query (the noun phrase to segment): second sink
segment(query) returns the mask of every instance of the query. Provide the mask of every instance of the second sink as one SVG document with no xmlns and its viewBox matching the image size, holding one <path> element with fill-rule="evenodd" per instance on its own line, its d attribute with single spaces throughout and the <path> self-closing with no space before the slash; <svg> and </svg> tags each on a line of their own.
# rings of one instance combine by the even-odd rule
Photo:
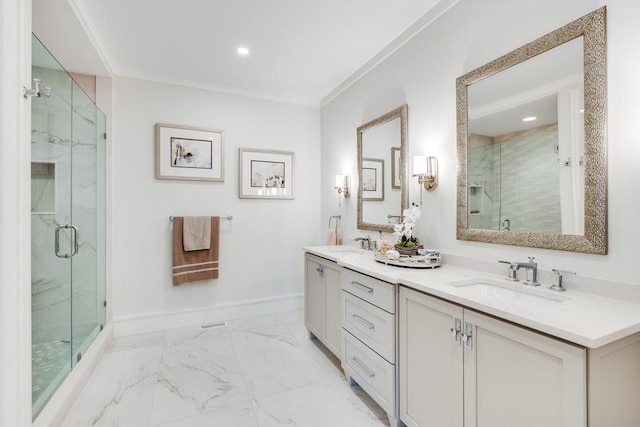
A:
<svg viewBox="0 0 640 427">
<path fill-rule="evenodd" d="M 550 302 L 560 302 L 567 301 L 569 298 L 563 295 L 554 294 L 544 288 L 540 289 L 527 287 L 523 285 L 511 283 L 503 283 L 487 279 L 472 279 L 463 281 L 448 283 L 452 286 L 459 288 L 464 288 L 470 295 L 481 297 L 488 297 L 508 301 L 529 302 L 539 304 L 545 301 Z"/>
</svg>

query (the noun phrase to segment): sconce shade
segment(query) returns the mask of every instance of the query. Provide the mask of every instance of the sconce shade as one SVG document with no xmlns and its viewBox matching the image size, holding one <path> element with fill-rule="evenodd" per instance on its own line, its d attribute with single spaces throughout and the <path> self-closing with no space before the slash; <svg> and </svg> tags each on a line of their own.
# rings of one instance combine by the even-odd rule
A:
<svg viewBox="0 0 640 427">
<path fill-rule="evenodd" d="M 438 162 L 435 156 L 417 155 L 413 157 L 413 176 L 418 178 L 418 182 L 423 185 L 426 190 L 432 191 L 437 187 L 438 181 Z"/>
<path fill-rule="evenodd" d="M 427 175 L 427 156 L 425 155 L 415 155 L 417 156 L 413 156 L 413 176 Z"/>
<path fill-rule="evenodd" d="M 438 174 L 438 163 L 437 158 L 433 156 L 429 156 L 426 160 L 426 175 L 437 178 Z"/>
<path fill-rule="evenodd" d="M 342 194 L 346 198 L 350 198 L 350 177 L 347 175 L 335 175 L 335 181 L 334 188 L 338 190 L 338 194 Z"/>
</svg>

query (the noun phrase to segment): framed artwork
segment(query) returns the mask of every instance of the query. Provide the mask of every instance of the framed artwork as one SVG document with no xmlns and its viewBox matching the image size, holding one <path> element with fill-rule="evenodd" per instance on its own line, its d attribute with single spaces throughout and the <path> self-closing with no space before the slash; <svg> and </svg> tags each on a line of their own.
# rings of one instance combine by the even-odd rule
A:
<svg viewBox="0 0 640 427">
<path fill-rule="evenodd" d="M 384 160 L 382 159 L 362 158 L 362 197 L 363 201 L 384 201 Z"/>
<path fill-rule="evenodd" d="M 213 181 L 224 182 L 224 171 L 223 130 L 186 127 L 161 123 L 157 123 L 155 127 L 156 133 L 156 179 Z"/>
<path fill-rule="evenodd" d="M 400 166 L 400 147 L 391 147 L 391 189 L 401 189 Z"/>
<path fill-rule="evenodd" d="M 249 149 L 239 148 L 239 198 L 282 199 L 294 199 L 294 184 L 293 180 L 294 168 L 294 153 L 284 151 Z"/>
</svg>

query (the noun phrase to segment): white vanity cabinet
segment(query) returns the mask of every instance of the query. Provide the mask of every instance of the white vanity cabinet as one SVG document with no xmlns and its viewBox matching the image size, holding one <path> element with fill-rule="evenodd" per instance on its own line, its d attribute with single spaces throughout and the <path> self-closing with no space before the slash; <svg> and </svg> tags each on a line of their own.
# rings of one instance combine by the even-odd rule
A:
<svg viewBox="0 0 640 427">
<path fill-rule="evenodd" d="M 342 356 L 341 298 L 341 283 L 340 279 L 341 269 L 335 262 L 307 253 L 305 257 L 305 324 L 311 336 L 317 338 L 333 353 L 340 359 Z"/>
<path fill-rule="evenodd" d="M 397 417 L 396 322 L 396 285 L 385 282 L 344 268 L 341 275 L 342 289 L 342 302 L 343 354 L 342 365 L 346 375 L 352 383 L 358 383 L 387 413 L 392 426 L 396 424 Z"/>
<path fill-rule="evenodd" d="M 587 354 L 585 349 L 458 306 L 401 286 L 399 294 L 399 323 L 400 419 L 408 426 L 456 426 L 583 427 L 587 427 Z"/>
</svg>

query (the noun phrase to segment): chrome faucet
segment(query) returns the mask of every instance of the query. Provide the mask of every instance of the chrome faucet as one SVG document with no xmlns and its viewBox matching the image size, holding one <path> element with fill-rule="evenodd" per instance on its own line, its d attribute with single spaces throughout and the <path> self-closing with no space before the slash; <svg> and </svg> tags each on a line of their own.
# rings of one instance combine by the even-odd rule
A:
<svg viewBox="0 0 640 427">
<path fill-rule="evenodd" d="M 504 263 L 509 264 L 508 277 L 507 275 L 506 280 L 516 282 L 520 280 L 517 277 L 517 271 L 521 268 L 527 269 L 526 275 L 526 279 L 522 284 L 533 286 L 538 286 L 541 284 L 537 282 L 537 264 L 534 257 L 528 257 L 528 262 L 521 262 L 499 261 L 500 263 Z"/>
<path fill-rule="evenodd" d="M 374 245 L 374 241 L 373 243 L 369 235 L 366 237 L 360 237 L 354 238 L 354 241 L 359 242 L 359 245 L 360 249 L 372 250 Z"/>
<path fill-rule="evenodd" d="M 502 261 L 502 260 L 498 262 L 502 263 L 509 264 L 508 276 L 504 279 L 515 282 L 520 281 L 517 277 L 517 272 L 519 268 L 519 267 L 518 263 L 507 261 Z"/>
<path fill-rule="evenodd" d="M 540 284 L 537 280 L 537 263 L 533 261 L 536 259 L 533 257 L 528 257 L 528 263 L 518 263 L 519 267 L 526 269 L 526 279 L 522 284 L 533 286 L 540 286 Z"/>
<path fill-rule="evenodd" d="M 577 273 L 564 270 L 552 269 L 552 284 L 549 288 L 556 291 L 562 291 L 560 292 L 567 291 L 563 284 L 563 275 L 570 274 L 575 275 Z"/>
</svg>

